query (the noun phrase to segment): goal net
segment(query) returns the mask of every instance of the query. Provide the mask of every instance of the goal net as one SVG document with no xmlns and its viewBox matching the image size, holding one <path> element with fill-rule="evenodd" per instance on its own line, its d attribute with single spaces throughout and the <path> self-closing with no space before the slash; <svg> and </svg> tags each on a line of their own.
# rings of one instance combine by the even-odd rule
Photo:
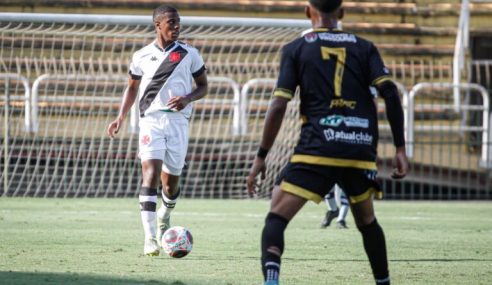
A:
<svg viewBox="0 0 492 285">
<path fill-rule="evenodd" d="M 138 114 L 133 110 L 126 120 L 123 131 L 114 139 L 109 139 L 105 133 L 107 125 L 116 117 L 126 83 L 129 63 L 132 53 L 154 40 L 155 36 L 150 17 L 130 16 L 19 14 L 3 14 L 0 19 L 0 73 L 13 75 L 0 77 L 0 114 L 4 123 L 0 126 L 2 161 L 1 194 L 8 196 L 77 197 L 121 197 L 138 195 L 141 181 L 140 162 L 137 157 L 138 147 Z M 209 77 L 209 93 L 205 99 L 195 102 L 190 131 L 190 142 L 185 167 L 180 186 L 184 196 L 202 198 L 246 198 L 245 180 L 257 149 L 268 104 L 275 83 L 281 46 L 300 34 L 307 26 L 307 21 L 261 20 L 183 17 L 181 40 L 198 48 L 205 60 Z M 295 101 L 289 105 L 288 117 L 278 141 L 278 145 L 269 157 L 268 177 L 262 184 L 262 195 L 267 195 L 281 167 L 287 163 L 291 147 L 296 139 L 297 107 Z"/>
<path fill-rule="evenodd" d="M 151 17 L 137 16 L 76 15 L 0 13 L 0 104 L 1 170 L 0 195 L 12 196 L 65 197 L 125 197 L 138 195 L 141 182 L 140 162 L 137 157 L 138 147 L 138 114 L 135 108 L 126 119 L 123 131 L 114 139 L 109 139 L 105 133 L 107 125 L 116 117 L 126 83 L 129 62 L 133 53 L 153 40 L 155 36 Z M 190 143 L 180 186 L 184 196 L 199 198 L 246 198 L 245 181 L 258 146 L 268 105 L 278 71 L 281 47 L 298 36 L 310 25 L 308 21 L 263 19 L 197 17 L 182 17 L 181 40 L 199 49 L 206 63 L 209 79 L 209 93 L 206 98 L 195 102 L 190 128 Z M 260 197 L 267 197 L 271 188 L 281 169 L 288 161 L 298 136 L 299 124 L 297 100 L 293 100 L 289 105 L 285 120 L 275 145 L 267 159 L 268 168 L 267 177 L 260 185 Z M 386 63 L 393 72 L 394 77 L 408 88 L 420 80 L 450 81 L 451 67 L 447 64 L 441 64 L 438 69 L 423 62 L 390 62 Z M 385 164 L 394 153 L 387 125 L 383 122 L 380 131 L 379 155 Z M 426 160 L 430 156 L 426 155 L 415 159 Z"/>
</svg>

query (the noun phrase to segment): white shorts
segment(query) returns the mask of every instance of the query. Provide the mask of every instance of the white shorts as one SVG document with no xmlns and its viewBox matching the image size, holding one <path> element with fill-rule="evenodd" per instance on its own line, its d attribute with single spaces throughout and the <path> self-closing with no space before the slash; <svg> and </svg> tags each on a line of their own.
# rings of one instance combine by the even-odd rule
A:
<svg viewBox="0 0 492 285">
<path fill-rule="evenodd" d="M 189 122 L 181 113 L 154 112 L 140 119 L 139 124 L 139 156 L 142 161 L 153 159 L 163 160 L 162 171 L 172 175 L 179 176 L 181 173 L 185 163 L 185 159 L 187 151 L 189 135 L 188 136 Z"/>
</svg>

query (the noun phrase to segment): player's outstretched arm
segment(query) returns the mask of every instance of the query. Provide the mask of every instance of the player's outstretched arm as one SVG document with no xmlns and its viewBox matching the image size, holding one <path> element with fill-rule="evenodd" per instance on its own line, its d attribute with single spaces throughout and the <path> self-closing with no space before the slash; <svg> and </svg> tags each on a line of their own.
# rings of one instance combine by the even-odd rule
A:
<svg viewBox="0 0 492 285">
<path fill-rule="evenodd" d="M 183 109 L 190 103 L 205 97 L 208 91 L 208 82 L 206 72 L 204 72 L 198 76 L 193 80 L 195 80 L 196 88 L 189 94 L 185 96 L 178 96 L 170 98 L 168 102 L 167 107 L 174 110 L 179 111 Z"/>
<path fill-rule="evenodd" d="M 135 80 L 130 77 L 128 81 L 128 85 L 124 93 L 123 99 L 120 107 L 118 117 L 108 125 L 107 131 L 108 137 L 114 138 L 119 131 L 126 115 L 135 101 L 138 93 L 138 88 L 141 80 Z"/>
<path fill-rule="evenodd" d="M 390 80 L 386 80 L 376 86 L 379 92 L 385 101 L 387 117 L 390 125 L 396 150 L 395 156 L 393 160 L 393 169 L 392 178 L 399 179 L 405 177 L 408 171 L 408 159 L 406 155 L 404 132 L 404 117 L 403 110 L 396 85 Z"/>
<path fill-rule="evenodd" d="M 256 194 L 256 178 L 261 172 L 261 178 L 265 180 L 265 174 L 266 170 L 265 159 L 267 153 L 272 146 L 280 129 L 285 113 L 287 107 L 288 99 L 281 97 L 274 97 L 270 104 L 265 121 L 265 125 L 263 130 L 262 139 L 260 145 L 260 149 L 251 168 L 249 175 L 247 178 L 247 189 L 250 194 Z"/>
</svg>

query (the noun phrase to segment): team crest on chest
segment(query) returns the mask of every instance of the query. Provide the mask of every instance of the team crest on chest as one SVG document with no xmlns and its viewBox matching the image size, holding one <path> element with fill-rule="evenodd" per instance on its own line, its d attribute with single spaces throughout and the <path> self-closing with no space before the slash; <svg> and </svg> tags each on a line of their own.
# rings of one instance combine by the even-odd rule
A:
<svg viewBox="0 0 492 285">
<path fill-rule="evenodd" d="M 172 52 L 171 54 L 170 52 L 169 58 L 170 62 L 176 62 L 180 61 L 181 57 L 181 54 L 178 52 Z"/>
<path fill-rule="evenodd" d="M 309 33 L 304 36 L 306 42 L 310 43 L 314 42 L 318 39 L 318 35 L 317 34 L 313 32 L 314 33 Z"/>
</svg>

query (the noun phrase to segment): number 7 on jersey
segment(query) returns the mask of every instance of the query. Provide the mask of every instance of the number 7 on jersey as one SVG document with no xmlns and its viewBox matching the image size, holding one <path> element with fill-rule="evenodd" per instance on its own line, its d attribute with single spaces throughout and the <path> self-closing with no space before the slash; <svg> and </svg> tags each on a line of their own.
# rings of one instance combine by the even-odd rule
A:
<svg viewBox="0 0 492 285">
<path fill-rule="evenodd" d="M 336 66 L 334 80 L 335 94 L 336 98 L 341 96 L 342 84 L 342 79 L 344 70 L 346 55 L 346 49 L 344 48 L 321 47 L 321 51 L 322 59 L 326 60 L 330 60 L 334 55 L 336 62 Z"/>
</svg>

